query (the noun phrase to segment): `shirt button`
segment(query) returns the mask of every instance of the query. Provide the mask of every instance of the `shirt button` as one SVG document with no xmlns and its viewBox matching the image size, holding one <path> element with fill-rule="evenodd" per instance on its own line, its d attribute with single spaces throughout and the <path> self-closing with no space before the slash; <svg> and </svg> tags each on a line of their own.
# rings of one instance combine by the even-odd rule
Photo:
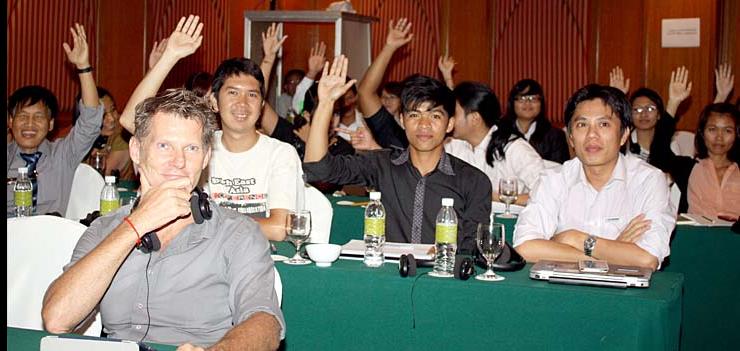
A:
<svg viewBox="0 0 740 351">
<path fill-rule="evenodd" d="M 149 275 L 153 274 L 153 272 L 154 271 L 150 270 L 148 272 Z"/>
<path fill-rule="evenodd" d="M 143 308 L 143 304 L 139 303 L 138 305 L 137 303 L 137 306 L 139 309 Z"/>
<path fill-rule="evenodd" d="M 141 329 L 141 325 L 137 325 L 136 324 L 135 329 L 140 330 Z"/>
</svg>

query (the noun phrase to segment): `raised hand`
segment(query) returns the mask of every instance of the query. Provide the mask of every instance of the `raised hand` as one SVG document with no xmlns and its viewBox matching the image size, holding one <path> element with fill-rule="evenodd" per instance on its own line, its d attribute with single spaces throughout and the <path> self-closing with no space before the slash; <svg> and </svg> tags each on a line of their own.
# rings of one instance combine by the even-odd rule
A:
<svg viewBox="0 0 740 351">
<path fill-rule="evenodd" d="M 79 69 L 90 67 L 89 52 L 86 34 L 83 26 L 79 23 L 75 23 L 74 27 L 69 28 L 73 39 L 73 47 L 71 48 L 66 42 L 62 44 L 68 60 Z"/>
<path fill-rule="evenodd" d="M 328 62 L 325 63 L 321 80 L 319 81 L 318 92 L 319 101 L 329 101 L 334 102 L 346 93 L 346 91 L 357 81 L 354 79 L 346 83 L 346 79 L 348 66 L 348 59 L 343 55 L 340 56 L 336 57 L 330 68 Z"/>
<path fill-rule="evenodd" d="M 690 94 L 692 86 L 692 82 L 687 83 L 689 72 L 683 65 L 676 70 L 671 72 L 671 81 L 669 87 L 669 100 L 673 100 L 677 102 L 680 102 L 686 99 Z"/>
<path fill-rule="evenodd" d="M 649 229 L 651 225 L 651 221 L 648 219 L 646 219 L 644 214 L 639 214 L 630 221 L 627 226 L 620 234 L 617 239 L 619 241 L 633 243 L 639 240 L 644 233 Z"/>
<path fill-rule="evenodd" d="M 268 26 L 267 32 L 262 32 L 262 43 L 264 55 L 270 57 L 275 57 L 288 36 L 282 36 L 282 38 L 278 38 L 278 34 L 282 28 L 282 24 L 279 25 L 273 22 L 269 28 Z"/>
<path fill-rule="evenodd" d="M 438 61 L 438 67 L 442 74 L 444 78 L 451 77 L 452 77 L 452 73 L 454 68 L 456 64 L 456 61 L 451 57 L 447 55 L 440 56 L 440 57 Z"/>
<path fill-rule="evenodd" d="M 378 145 L 373 136 L 371 132 L 364 127 L 360 127 L 354 131 L 348 129 L 342 128 L 335 128 L 335 132 L 342 132 L 350 135 L 350 142 L 354 149 L 361 151 L 378 150 L 382 148 Z"/>
<path fill-rule="evenodd" d="M 609 76 L 609 86 L 616 88 L 620 90 L 625 94 L 629 91 L 630 79 L 625 80 L 622 68 L 620 66 L 616 66 L 610 71 Z"/>
<path fill-rule="evenodd" d="M 389 31 L 387 35 L 386 41 L 386 45 L 394 48 L 395 49 L 399 48 L 403 46 L 412 40 L 414 34 L 409 34 L 412 25 L 407 18 L 400 18 L 395 25 L 393 20 L 390 21 L 389 26 Z"/>
<path fill-rule="evenodd" d="M 176 28 L 168 38 L 165 51 L 163 55 L 169 55 L 178 60 L 188 56 L 194 52 L 201 45 L 203 37 L 201 34 L 203 27 L 203 23 L 199 23 L 199 16 L 190 15 L 186 18 L 182 16 Z"/>
<path fill-rule="evenodd" d="M 155 41 L 149 56 L 148 63 L 148 68 L 151 70 L 156 64 L 162 56 L 166 48 L 168 39 L 165 38 L 160 42 Z"/>
<path fill-rule="evenodd" d="M 732 73 L 732 66 L 728 63 L 724 63 L 719 66 L 715 71 L 715 83 L 717 91 L 716 97 L 714 103 L 725 102 L 727 98 L 732 90 L 734 85 L 734 76 Z"/>
<path fill-rule="evenodd" d="M 308 78 L 315 80 L 318 73 L 320 73 L 323 68 L 326 61 L 325 53 L 326 51 L 326 45 L 323 41 L 315 44 L 313 48 L 311 48 L 310 55 L 308 59 L 308 72 L 307 74 Z"/>
</svg>

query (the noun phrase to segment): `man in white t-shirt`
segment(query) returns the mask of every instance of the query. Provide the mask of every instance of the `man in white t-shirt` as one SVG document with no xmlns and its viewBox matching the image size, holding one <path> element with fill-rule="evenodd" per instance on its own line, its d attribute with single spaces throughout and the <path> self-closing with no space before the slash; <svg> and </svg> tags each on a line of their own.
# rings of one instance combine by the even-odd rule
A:
<svg viewBox="0 0 740 351">
<path fill-rule="evenodd" d="M 232 58 L 222 62 L 215 72 L 212 87 L 211 104 L 221 116 L 222 130 L 215 133 L 213 155 L 201 182 L 206 184 L 206 190 L 219 206 L 233 209 L 241 213 L 247 214 L 259 222 L 262 230 L 268 239 L 280 241 L 285 238 L 285 220 L 289 210 L 296 208 L 298 195 L 303 189 L 301 162 L 296 151 L 291 145 L 269 137 L 258 132 L 258 125 L 264 105 L 264 77 L 258 64 L 246 58 Z"/>
<path fill-rule="evenodd" d="M 250 214 L 260 225 L 261 230 L 269 240 L 282 241 L 285 237 L 285 221 L 289 210 L 298 208 L 297 199 L 302 199 L 303 184 L 301 163 L 296 151 L 289 145 L 270 138 L 257 132 L 258 125 L 265 102 L 264 74 L 259 65 L 245 58 L 234 58 L 223 61 L 215 73 L 209 98 L 213 109 L 220 114 L 222 131 L 214 134 L 214 147 L 208 169 L 204 171 L 199 184 L 204 186 L 217 203 Z M 179 60 L 192 54 L 202 43 L 201 25 L 198 16 L 190 16 L 187 21 L 183 18 L 169 38 L 164 52 L 133 92 L 120 119 L 121 124 L 131 133 L 135 133 L 134 112 L 136 104 L 155 94 L 171 70 Z M 276 31 L 268 32 L 271 39 L 276 41 Z M 186 30 L 182 28 L 193 28 L 196 30 Z"/>
<path fill-rule="evenodd" d="M 675 226 L 675 216 L 669 201 L 669 189 L 664 175 L 660 170 L 631 155 L 622 155 L 619 150 L 627 141 L 631 124 L 631 107 L 622 92 L 614 88 L 592 84 L 579 89 L 569 100 L 565 112 L 565 121 L 568 126 L 568 141 L 578 157 L 564 163 L 560 170 L 546 170 L 530 194 L 529 204 L 521 213 L 514 231 L 514 246 L 529 262 L 544 259 L 567 261 L 575 261 L 594 258 L 621 265 L 639 266 L 657 269 L 670 252 L 669 244 L 671 232 Z"/>
</svg>

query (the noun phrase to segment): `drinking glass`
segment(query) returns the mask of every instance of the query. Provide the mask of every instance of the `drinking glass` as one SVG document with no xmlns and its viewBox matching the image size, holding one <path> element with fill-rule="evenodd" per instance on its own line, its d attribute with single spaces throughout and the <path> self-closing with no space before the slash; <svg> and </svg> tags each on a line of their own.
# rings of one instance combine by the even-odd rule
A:
<svg viewBox="0 0 740 351">
<path fill-rule="evenodd" d="M 506 205 L 504 214 L 503 214 L 498 217 L 502 218 L 516 218 L 516 216 L 510 213 L 510 205 L 516 201 L 518 197 L 518 186 L 516 178 L 504 178 L 499 180 L 499 200 L 505 203 Z"/>
<path fill-rule="evenodd" d="M 292 258 L 284 262 L 288 264 L 298 265 L 311 264 L 310 260 L 301 257 L 301 247 L 304 242 L 308 240 L 311 230 L 311 213 L 307 210 L 297 210 L 293 211 L 290 211 L 286 219 L 286 228 L 287 238 L 296 248 L 296 253 Z"/>
<path fill-rule="evenodd" d="M 476 244 L 479 250 L 486 261 L 487 265 L 487 269 L 485 273 L 480 274 L 475 277 L 477 280 L 488 281 L 500 281 L 506 279 L 503 277 L 498 275 L 493 271 L 492 266 L 495 260 L 501 253 L 505 245 L 505 229 L 503 224 L 499 223 L 479 223 L 476 232 Z"/>
</svg>

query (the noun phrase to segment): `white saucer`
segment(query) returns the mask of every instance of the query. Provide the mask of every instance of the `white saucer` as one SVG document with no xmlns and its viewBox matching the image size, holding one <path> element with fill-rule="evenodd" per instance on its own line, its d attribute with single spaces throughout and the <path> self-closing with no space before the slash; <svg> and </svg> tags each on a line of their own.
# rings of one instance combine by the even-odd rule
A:
<svg viewBox="0 0 740 351">
<path fill-rule="evenodd" d="M 450 278 L 454 277 L 454 275 L 449 273 L 440 273 L 433 271 L 432 271 L 427 274 L 430 276 L 440 278 Z"/>
<path fill-rule="evenodd" d="M 290 259 L 287 257 L 282 255 L 272 254 L 271 257 L 274 262 L 279 262 L 284 261 Z"/>
<path fill-rule="evenodd" d="M 290 265 L 307 265 L 313 263 L 311 260 L 308 260 L 304 262 L 300 263 L 293 263 L 286 259 L 287 260 L 281 261 L 285 264 Z"/>
</svg>

